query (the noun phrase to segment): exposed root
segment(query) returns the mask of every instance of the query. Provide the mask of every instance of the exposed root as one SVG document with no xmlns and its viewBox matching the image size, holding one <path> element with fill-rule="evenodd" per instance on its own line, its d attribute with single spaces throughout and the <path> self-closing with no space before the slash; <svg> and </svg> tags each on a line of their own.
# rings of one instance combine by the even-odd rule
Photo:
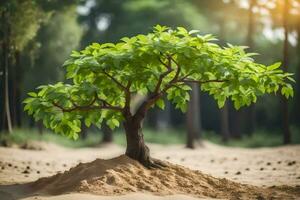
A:
<svg viewBox="0 0 300 200">
<path fill-rule="evenodd" d="M 152 159 L 154 158 L 150 159 L 145 163 L 142 163 L 146 168 L 151 169 L 162 169 L 168 166 L 164 163 L 164 162 L 157 159 Z"/>
</svg>

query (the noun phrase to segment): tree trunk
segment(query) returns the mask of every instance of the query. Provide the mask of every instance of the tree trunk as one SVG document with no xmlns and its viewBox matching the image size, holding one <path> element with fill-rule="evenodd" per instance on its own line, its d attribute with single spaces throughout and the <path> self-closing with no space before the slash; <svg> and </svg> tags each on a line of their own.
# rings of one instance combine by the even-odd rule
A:
<svg viewBox="0 0 300 200">
<path fill-rule="evenodd" d="M 246 43 L 249 47 L 251 49 L 253 49 L 254 45 L 254 41 L 253 39 L 255 31 L 255 21 L 254 14 L 253 10 L 256 4 L 256 0 L 250 0 L 249 12 L 248 25 L 248 30 L 247 34 Z M 245 109 L 247 116 L 247 131 L 248 135 L 252 135 L 253 131 L 254 132 L 256 125 L 255 103 L 251 105 Z"/>
<path fill-rule="evenodd" d="M 149 167 L 151 166 L 151 162 L 149 149 L 145 144 L 143 135 L 142 130 L 142 119 L 137 119 L 134 117 L 130 117 L 125 120 L 124 125 L 126 136 L 127 145 L 126 152 L 125 154 L 131 158 L 138 161 L 145 166 Z"/>
<path fill-rule="evenodd" d="M 241 119 L 242 115 L 241 110 L 235 110 L 235 109 L 232 104 L 231 108 L 232 106 L 232 115 L 231 113 L 232 117 L 231 124 L 231 129 L 230 134 L 231 132 L 231 137 L 236 139 L 240 139 L 242 134 L 241 133 Z"/>
<path fill-rule="evenodd" d="M 5 72 L 4 66 L 5 64 L 4 59 L 5 61 L 4 55 L 5 57 L 4 50 L 4 46 L 2 42 L 0 52 L 1 53 L 0 66 L 0 100 L 1 98 L 0 105 L 0 132 L 1 132 L 6 129 L 6 122 L 5 103 L 3 99 L 4 99 L 5 95 L 5 89 L 4 85 L 5 81 L 5 76 L 4 72 Z"/>
<path fill-rule="evenodd" d="M 38 121 L 36 124 L 38 131 L 39 135 L 43 135 L 44 131 L 43 130 L 43 122 L 42 121 Z"/>
<path fill-rule="evenodd" d="M 283 68 L 286 73 L 288 69 L 288 25 L 289 5 L 289 0 L 285 0 L 284 10 L 283 13 L 283 17 L 284 37 L 283 56 Z M 281 101 L 282 113 L 282 117 L 283 137 L 283 142 L 284 144 L 288 144 L 291 143 L 291 133 L 289 127 L 289 121 L 288 104 L 287 99 L 282 96 L 281 94 Z"/>
<path fill-rule="evenodd" d="M 229 124 L 230 123 L 229 116 L 229 106 L 228 101 L 226 101 L 224 106 L 221 110 L 220 108 L 220 123 L 222 140 L 223 142 L 227 142 L 228 141 L 230 137 Z M 226 44 L 225 40 L 226 36 L 226 27 L 225 20 L 224 18 L 220 18 L 219 20 L 219 24 L 220 30 L 219 28 L 220 40 L 221 44 L 224 45 Z"/>
<path fill-rule="evenodd" d="M 154 108 L 150 110 L 147 114 L 147 120 L 148 124 L 150 127 L 150 128 L 155 130 L 155 132 L 159 130 L 158 119 L 159 112 L 158 108 Z"/>
<path fill-rule="evenodd" d="M 80 135 L 82 140 L 86 140 L 87 138 L 87 127 L 84 122 L 83 124 L 82 122 Z"/>
<path fill-rule="evenodd" d="M 112 131 L 105 122 L 104 124 L 103 122 L 102 127 L 102 131 L 103 135 L 101 143 L 111 143 L 113 140 L 113 135 Z"/>
<path fill-rule="evenodd" d="M 190 94 L 190 98 L 191 98 L 189 102 L 188 107 L 186 118 L 187 124 L 187 140 L 186 147 L 189 148 L 193 149 L 195 147 L 194 144 L 194 140 L 196 139 L 200 139 L 201 137 L 200 115 L 199 110 L 200 112 L 199 101 L 199 85 L 196 83 L 192 83 L 191 86 L 192 86 L 192 90 Z"/>
<path fill-rule="evenodd" d="M 22 111 L 21 104 L 21 89 L 22 73 L 20 57 L 20 53 L 19 51 L 15 51 L 15 63 L 12 74 L 13 78 L 12 91 L 13 95 L 12 96 L 12 106 L 13 104 L 12 111 L 12 119 L 13 117 L 12 123 L 14 127 L 16 126 L 20 128 L 21 126 L 21 115 Z"/>
<path fill-rule="evenodd" d="M 300 107 L 298 102 L 300 102 L 300 66 L 300 56 L 298 56 L 298 59 L 296 73 L 295 77 L 296 81 L 295 88 L 295 95 L 293 104 L 293 108 L 291 109 L 293 113 L 294 123 L 295 124 L 300 126 Z M 296 49 L 297 55 L 300 55 L 300 17 L 298 18 L 297 33 L 297 45 Z"/>
<path fill-rule="evenodd" d="M 9 50 L 10 45 L 9 44 L 9 32 L 10 32 L 8 23 L 5 21 L 4 22 L 5 26 L 3 27 L 4 29 L 4 40 L 2 46 L 3 44 L 3 50 L 4 68 L 3 74 L 4 76 L 4 93 L 5 115 L 7 116 L 5 116 L 7 123 L 8 132 L 11 133 L 12 131 L 12 127 L 9 100 L 9 89 L 8 82 L 9 77 L 8 68 Z M 4 11 L 3 13 L 3 20 L 5 20 L 6 20 L 5 13 Z"/>
<path fill-rule="evenodd" d="M 229 127 L 229 120 L 228 105 L 227 101 L 226 101 L 223 108 L 219 111 L 222 111 L 220 112 L 221 116 L 221 130 L 222 140 L 223 142 L 227 142 L 228 141 L 230 136 Z"/>
</svg>

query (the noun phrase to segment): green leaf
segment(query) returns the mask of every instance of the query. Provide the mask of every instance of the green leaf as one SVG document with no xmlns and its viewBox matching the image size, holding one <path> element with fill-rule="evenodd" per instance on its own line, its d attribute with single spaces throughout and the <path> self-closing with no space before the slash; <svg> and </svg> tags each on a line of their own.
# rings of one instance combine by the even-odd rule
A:
<svg viewBox="0 0 300 200">
<path fill-rule="evenodd" d="M 223 98 L 218 98 L 217 103 L 218 103 L 218 107 L 221 108 L 225 105 L 226 99 L 225 97 L 221 97 Z"/>
<path fill-rule="evenodd" d="M 34 92 L 29 92 L 28 95 L 32 97 L 37 97 L 37 94 Z"/>
<path fill-rule="evenodd" d="M 181 27 L 177 27 L 178 33 L 182 35 L 188 35 L 188 32 L 185 28 Z"/>
<path fill-rule="evenodd" d="M 235 102 L 234 100 L 234 106 L 236 110 L 239 110 L 241 106 L 241 103 L 240 102 L 236 100 Z"/>
<path fill-rule="evenodd" d="M 86 118 L 85 121 L 85 125 L 88 127 L 90 127 L 92 122 L 91 121 L 89 118 Z"/>
<path fill-rule="evenodd" d="M 106 122 L 108 126 L 112 129 L 113 129 L 119 126 L 119 121 L 116 119 L 113 118 L 106 121 Z"/>
<path fill-rule="evenodd" d="M 269 66 L 268 67 L 268 71 L 271 71 L 276 69 L 280 67 L 281 66 L 281 62 L 277 62 Z"/>
<path fill-rule="evenodd" d="M 199 30 L 192 30 L 188 32 L 190 35 L 197 33 L 201 33 L 200 32 Z"/>
<path fill-rule="evenodd" d="M 292 77 L 288 77 L 286 78 L 292 82 L 296 83 L 296 82 Z"/>
<path fill-rule="evenodd" d="M 76 58 L 81 56 L 80 52 L 73 50 L 71 54 L 71 58 L 72 57 Z"/>
<path fill-rule="evenodd" d="M 156 105 L 161 109 L 164 110 L 165 106 L 165 104 L 163 100 L 164 99 L 159 99 L 156 101 Z"/>
</svg>

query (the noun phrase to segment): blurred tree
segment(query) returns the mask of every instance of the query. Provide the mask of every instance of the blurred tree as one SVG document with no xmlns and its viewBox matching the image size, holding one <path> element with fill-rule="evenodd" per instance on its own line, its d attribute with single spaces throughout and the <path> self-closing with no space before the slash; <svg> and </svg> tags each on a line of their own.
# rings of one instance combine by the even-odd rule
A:
<svg viewBox="0 0 300 200">
<path fill-rule="evenodd" d="M 229 140 L 231 133 L 230 135 L 229 124 L 229 106 L 228 101 L 226 101 L 223 108 L 220 109 L 220 131 L 222 139 L 223 142 L 227 142 Z M 216 20 L 218 23 L 219 28 L 218 29 L 218 34 L 220 39 L 219 43 L 222 45 L 225 45 L 226 43 L 227 31 L 228 29 L 226 27 L 226 18 L 222 15 L 218 14 L 220 15 L 216 16 Z M 223 3 L 225 2 L 220 2 Z M 235 111 L 238 112 L 240 111 Z"/>
<path fill-rule="evenodd" d="M 31 90 L 42 83 L 51 83 L 55 81 L 61 80 L 63 77 L 63 73 L 60 67 L 71 51 L 79 46 L 83 32 L 82 29 L 77 22 L 76 6 L 69 6 L 59 11 L 54 13 L 48 23 L 43 26 L 42 27 L 37 35 L 36 42 L 39 43 L 39 47 L 36 51 L 33 67 L 26 71 L 25 76 L 26 86 L 25 91 Z"/>
<path fill-rule="evenodd" d="M 297 78 L 296 90 L 297 91 L 296 94 L 293 108 L 292 110 L 294 114 L 294 120 L 296 125 L 300 126 L 300 107 L 298 102 L 300 102 L 300 68 L 300 56 L 298 56 L 298 61 L 297 65 L 298 65 L 296 73 L 297 75 L 296 80 Z M 297 26 L 297 55 L 300 55 L 300 15 L 298 18 L 298 22 L 296 28 Z"/>
<path fill-rule="evenodd" d="M 283 17 L 284 38 L 283 57 L 283 64 L 282 62 L 285 71 L 288 71 L 289 58 L 288 47 L 289 43 L 288 38 L 289 31 L 288 27 L 288 23 L 290 8 L 290 2 L 289 0 L 285 0 L 284 4 L 284 8 L 282 13 Z M 291 134 L 289 124 L 289 118 L 288 103 L 286 99 L 285 99 L 283 95 L 281 98 L 282 109 L 282 113 L 283 133 L 283 140 L 284 144 L 288 144 L 291 143 Z"/>
<path fill-rule="evenodd" d="M 248 27 L 246 39 L 246 44 L 252 51 L 254 48 L 254 38 L 255 32 L 256 26 L 255 28 L 256 22 L 255 17 L 254 10 L 256 7 L 256 1 L 258 0 L 249 0 L 248 19 Z M 246 127 L 247 127 L 246 131 L 250 136 L 255 131 L 256 123 L 256 119 L 255 104 L 253 104 L 246 108 L 245 110 L 247 118 Z"/>
<path fill-rule="evenodd" d="M 227 41 L 237 43 L 239 43 L 243 40 L 244 32 L 246 33 L 246 29 L 243 28 L 248 16 L 247 17 L 247 12 L 239 7 L 239 1 L 230 0 L 228 1 L 219 0 L 203 1 L 194 0 L 193 2 L 197 8 L 210 24 L 203 27 L 205 31 L 212 32 L 216 34 L 220 39 L 220 44 L 224 45 Z M 224 108 L 220 109 L 220 132 L 223 136 L 221 137 L 225 138 L 232 133 L 232 137 L 239 138 L 241 137 L 242 124 L 244 116 L 243 115 L 243 110 L 235 110 L 230 102 L 225 104 Z M 225 125 L 226 123 L 230 123 L 230 127 L 229 124 Z M 239 16 L 238 18 L 235 16 Z M 234 37 L 231 36 L 234 35 Z"/>
<path fill-rule="evenodd" d="M 20 52 L 24 49 L 28 42 L 34 38 L 41 24 L 47 17 L 47 16 L 36 2 L 31 0 L 14 0 L 10 1 L 2 1 L 0 5 L 1 24 L 2 30 L 1 36 L 2 50 L 3 70 L 2 68 L 3 76 L 1 81 L 4 86 L 1 96 L 4 100 L 4 104 L 1 105 L 1 110 L 6 114 L 1 116 L 1 129 L 7 128 L 10 133 L 13 125 L 18 124 L 20 125 L 21 102 L 20 101 L 21 89 L 20 85 L 22 80 L 22 71 L 20 63 Z M 11 118 L 11 104 L 12 106 L 12 112 L 13 118 Z M 15 118 L 15 122 L 11 120 Z M 7 125 L 5 127 L 5 120 Z M 10 81 L 12 84 L 9 86 Z M 13 80 L 9 81 L 9 79 Z M 10 101 L 12 99 L 12 103 Z"/>
<path fill-rule="evenodd" d="M 1 53 L 3 62 L 2 76 L 1 81 L 3 88 L 0 93 L 0 98 L 4 99 L 3 103 L 0 103 L 0 111 L 4 114 L 0 116 L 0 130 L 7 129 L 11 132 L 13 126 L 21 126 L 22 113 L 21 104 L 21 97 L 23 88 L 24 72 L 27 71 L 28 65 L 24 64 L 22 58 L 32 55 L 32 49 L 25 49 L 29 44 L 36 49 L 36 45 L 34 40 L 41 25 L 49 19 L 54 9 L 58 10 L 63 9 L 66 5 L 70 5 L 73 1 L 69 0 L 63 2 L 56 0 L 49 1 L 33 0 L 5 0 L 0 2 L 1 30 L 1 35 L 0 42 L 3 48 Z"/>
<path fill-rule="evenodd" d="M 44 82 L 49 83 L 61 80 L 63 76 L 63 73 L 60 67 L 71 51 L 72 49 L 76 49 L 79 46 L 82 35 L 82 29 L 79 25 L 77 21 L 77 17 L 76 6 L 67 4 L 68 5 L 53 13 L 47 23 L 44 24 L 39 31 L 35 40 L 38 45 L 35 49 L 35 55 L 29 54 L 28 53 L 27 57 L 32 57 L 33 60 L 32 67 L 24 72 L 24 90 L 29 91 L 35 88 L 39 85 Z M 38 125 L 39 131 L 43 128 Z"/>
<path fill-rule="evenodd" d="M 290 56 L 289 46 L 289 37 L 292 30 L 297 30 L 297 24 L 299 23 L 300 1 L 298 0 L 272 0 L 269 2 L 262 2 L 261 5 L 269 11 L 270 15 L 270 19 L 272 20 L 273 28 L 276 29 L 280 28 L 283 29 L 283 39 L 282 61 L 285 71 L 291 71 L 292 60 Z M 291 143 L 290 118 L 288 101 L 287 101 L 282 97 L 280 98 L 281 108 L 281 121 L 283 133 L 283 143 L 286 144 Z"/>
</svg>

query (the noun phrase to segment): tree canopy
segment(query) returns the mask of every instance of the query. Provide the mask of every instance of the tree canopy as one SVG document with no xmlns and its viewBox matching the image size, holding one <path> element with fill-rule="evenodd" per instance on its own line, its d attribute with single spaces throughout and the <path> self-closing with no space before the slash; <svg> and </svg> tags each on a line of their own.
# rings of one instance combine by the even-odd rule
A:
<svg viewBox="0 0 300 200">
<path fill-rule="evenodd" d="M 125 37 L 119 43 L 91 44 L 81 51 L 73 51 L 70 57 L 65 63 L 67 83 L 60 82 L 52 85 L 45 85 L 38 87 L 38 91 L 29 93 L 30 97 L 25 100 L 25 110 L 37 120 L 42 120 L 45 126 L 57 132 L 76 139 L 80 130 L 82 118 L 87 126 L 94 124 L 101 127 L 101 122 L 105 119 L 107 124 L 112 128 L 118 127 L 121 121 L 133 112 L 130 105 L 132 95 L 138 93 L 147 97 L 135 113 L 142 111 L 146 112 L 150 107 L 157 106 L 163 110 L 164 106 L 163 95 L 184 112 L 189 99 L 190 82 L 196 82 L 200 84 L 201 90 L 209 93 L 218 103 L 219 107 L 223 106 L 226 99 L 230 98 L 234 103 L 236 109 L 256 101 L 257 97 L 265 93 L 273 93 L 280 92 L 287 97 L 293 96 L 293 90 L 290 84 L 293 80 L 290 73 L 284 73 L 280 68 L 280 62 L 267 66 L 254 62 L 252 57 L 256 53 L 245 53 L 245 46 L 235 46 L 228 44 L 225 48 L 214 43 L 215 38 L 211 35 L 199 35 L 197 30 L 188 31 L 182 27 L 175 29 L 157 25 L 151 33 L 145 35 L 141 34 L 131 38 Z"/>
</svg>

